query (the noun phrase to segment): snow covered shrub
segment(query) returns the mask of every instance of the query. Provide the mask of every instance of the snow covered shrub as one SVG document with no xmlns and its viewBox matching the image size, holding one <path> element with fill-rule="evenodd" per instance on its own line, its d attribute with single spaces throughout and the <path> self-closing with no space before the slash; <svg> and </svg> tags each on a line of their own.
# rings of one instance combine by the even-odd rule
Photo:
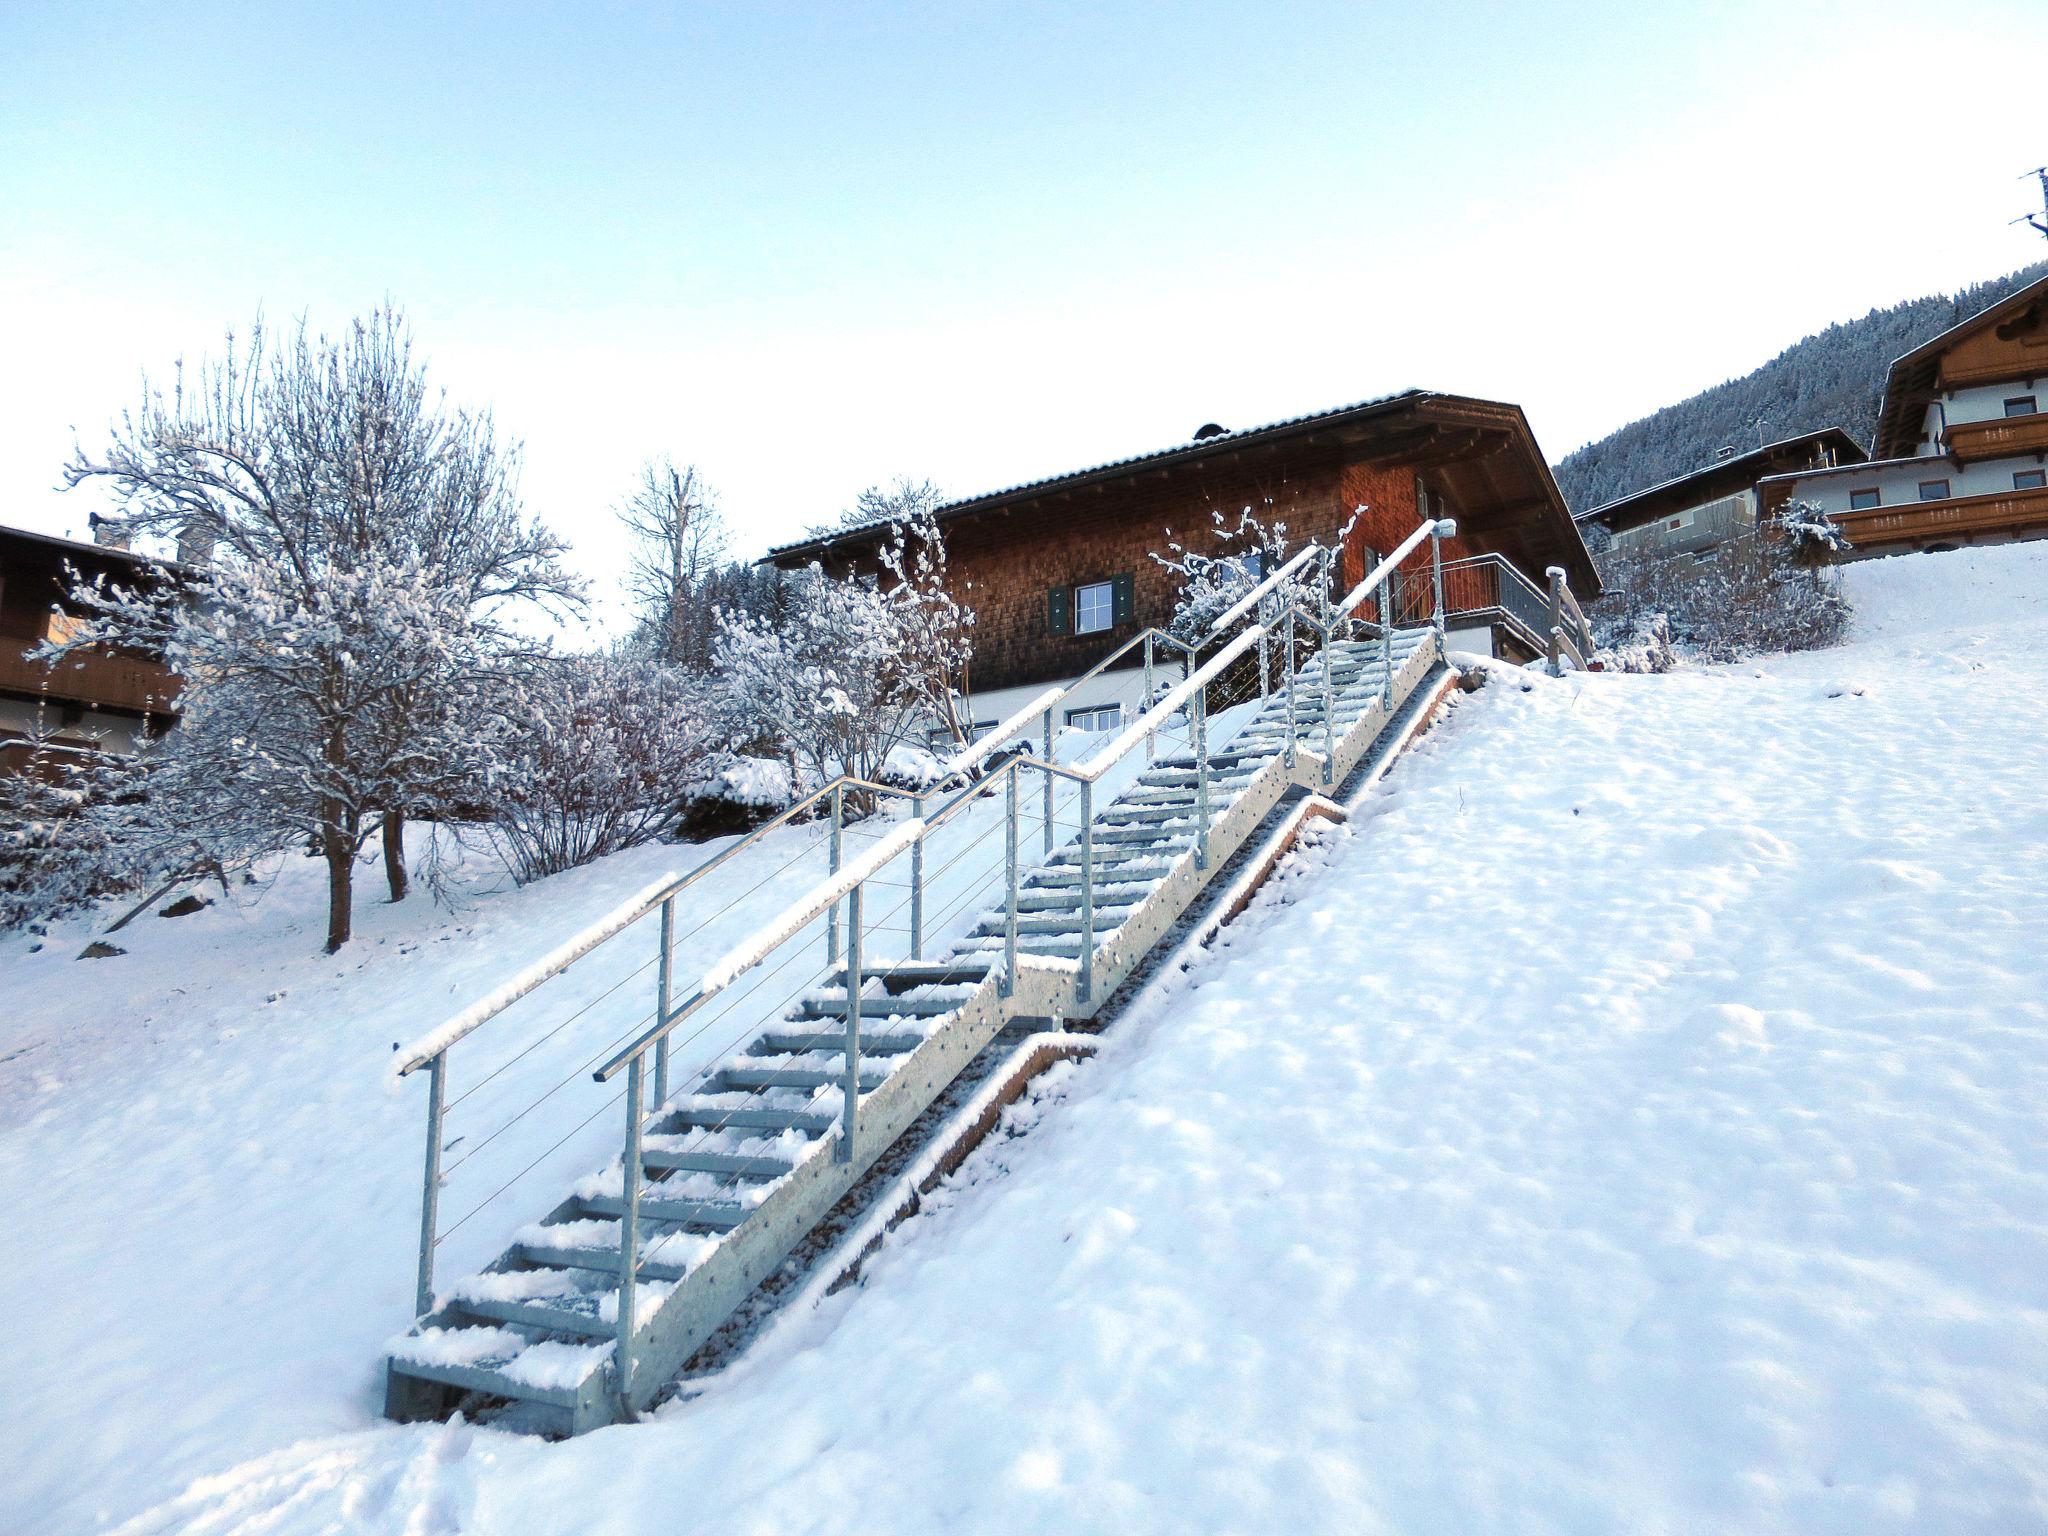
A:
<svg viewBox="0 0 2048 1536">
<path fill-rule="evenodd" d="M 676 670 L 610 656 L 550 658 L 535 665 L 516 693 L 508 731 L 488 776 L 489 837 L 512 874 L 522 884 L 657 839 L 675 822 L 712 753 L 713 733 L 698 680 Z"/>
<path fill-rule="evenodd" d="M 1266 522 L 1247 505 L 1241 508 L 1233 522 L 1219 509 L 1212 509 L 1209 534 L 1217 553 L 1198 553 L 1167 530 L 1167 551 L 1150 554 L 1153 561 L 1179 578 L 1180 590 L 1168 631 L 1190 644 L 1200 640 L 1223 613 L 1253 590 L 1267 573 L 1278 568 L 1289 557 L 1286 523 Z"/>
<path fill-rule="evenodd" d="M 1665 672 L 1681 658 L 1703 662 L 1727 662 L 1760 653 L 1814 649 L 1839 643 L 1846 633 L 1850 610 L 1831 568 L 1803 559 L 1795 542 L 1769 527 L 1731 540 L 1702 556 L 1658 556 L 1615 548 L 1598 559 L 1604 595 L 1587 610 L 1599 648 L 1619 670 Z"/>
<path fill-rule="evenodd" d="M 910 737 L 929 702 L 927 682 L 916 674 L 912 641 L 903 634 L 902 609 L 881 591 L 862 582 L 833 580 L 816 564 L 789 576 L 781 618 L 722 614 L 715 652 L 715 677 L 723 722 L 731 742 L 768 741 L 788 756 L 798 777 L 823 784 L 841 772 L 875 782 L 892 749 Z"/>
<path fill-rule="evenodd" d="M 1833 555 L 1849 551 L 1853 546 L 1841 529 L 1817 503 L 1801 499 L 1789 500 L 1775 518 L 1775 528 L 1789 543 L 1794 556 L 1808 563 L 1816 563 Z"/>
<path fill-rule="evenodd" d="M 727 752 L 715 755 L 687 789 L 676 831 L 681 838 L 695 840 L 750 830 L 790 806 L 797 796 L 789 763 Z"/>
<path fill-rule="evenodd" d="M 931 506 L 932 497 L 924 497 L 914 514 L 891 523 L 890 538 L 879 554 L 886 577 L 885 594 L 896 628 L 897 661 L 906 685 L 928 715 L 956 742 L 964 745 L 968 732 L 960 716 L 959 701 L 966 692 L 973 647 L 974 612 L 953 596 L 945 543 Z"/>
</svg>

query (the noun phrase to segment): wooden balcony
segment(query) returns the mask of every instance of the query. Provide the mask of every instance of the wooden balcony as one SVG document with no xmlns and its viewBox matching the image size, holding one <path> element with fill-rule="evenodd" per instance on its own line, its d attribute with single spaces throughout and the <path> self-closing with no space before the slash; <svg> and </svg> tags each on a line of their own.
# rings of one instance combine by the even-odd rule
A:
<svg viewBox="0 0 2048 1536">
<path fill-rule="evenodd" d="M 1947 452 L 1960 463 L 2048 452 L 2048 411 L 2024 416 L 1951 424 L 1945 429 L 1944 442 Z"/>
<path fill-rule="evenodd" d="M 1836 514 L 1834 519 L 1859 553 L 1946 543 L 1963 543 L 1982 537 L 2048 533 L 2048 489 L 2028 489 L 1967 496 Z"/>
<path fill-rule="evenodd" d="M 91 652 L 68 658 L 52 667 L 27 658 L 39 642 L 0 639 L 0 693 L 43 698 L 55 702 L 136 714 L 174 714 L 180 681 L 161 664 L 115 653 Z"/>
</svg>

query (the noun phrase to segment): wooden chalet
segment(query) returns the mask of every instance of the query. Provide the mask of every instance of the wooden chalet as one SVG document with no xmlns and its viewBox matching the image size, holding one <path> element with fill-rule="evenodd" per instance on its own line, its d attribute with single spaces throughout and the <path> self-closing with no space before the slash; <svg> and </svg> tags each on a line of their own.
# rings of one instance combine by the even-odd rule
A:
<svg viewBox="0 0 2048 1536">
<path fill-rule="evenodd" d="M 2048 536 L 2048 278 L 2044 278 L 1895 360 L 1887 375 L 1872 459 L 1863 463 L 1777 475 L 1761 483 L 1767 506 L 1775 508 L 1795 498 L 1817 505 L 1839 524 L 1854 546 L 1848 558 Z"/>
<path fill-rule="evenodd" d="M 164 564 L 116 547 L 0 526 L 0 772 L 20 771 L 30 759 L 27 743 L 38 736 L 55 749 L 128 751 L 167 728 L 175 720 L 179 681 L 159 660 L 95 650 L 51 666 L 28 658 L 42 644 L 67 638 L 80 618 L 70 594 L 74 573 L 134 586 L 155 579 Z"/>
<path fill-rule="evenodd" d="M 1711 464 L 1580 513 L 1578 519 L 1591 546 L 1659 557 L 1704 553 L 1756 529 L 1763 506 L 1758 484 L 1771 476 L 1862 463 L 1870 457 L 1863 447 L 1841 427 L 1828 427 L 1740 452 L 1725 447 Z"/>
<path fill-rule="evenodd" d="M 1529 660 L 1541 651 L 1548 628 L 1545 568 L 1561 565 L 1581 598 L 1598 592 L 1593 564 L 1519 406 L 1421 390 L 1409 391 L 1244 431 L 1208 427 L 1184 444 L 954 502 L 938 511 L 957 597 L 977 613 L 972 683 L 974 724 L 989 726 L 1046 684 L 1080 675 L 1124 637 L 1170 622 L 1179 593 L 1177 575 L 1152 559 L 1176 540 L 1197 554 L 1230 554 L 1212 535 L 1214 513 L 1233 524 L 1242 508 L 1286 527 L 1290 549 L 1315 541 L 1334 548 L 1344 527 L 1339 584 L 1347 588 L 1414 529 L 1423 512 L 1457 519 L 1458 535 L 1444 550 L 1454 646 Z M 888 527 L 879 523 L 787 544 L 765 558 L 788 569 L 816 561 L 835 573 L 872 570 Z M 1091 729 L 1113 729 L 1135 710 L 1142 687 L 1134 671 L 1105 673 L 1096 694 L 1076 698 L 1067 723 Z M 1403 568 L 1404 621 L 1430 611 L 1428 552 L 1421 550 Z"/>
</svg>

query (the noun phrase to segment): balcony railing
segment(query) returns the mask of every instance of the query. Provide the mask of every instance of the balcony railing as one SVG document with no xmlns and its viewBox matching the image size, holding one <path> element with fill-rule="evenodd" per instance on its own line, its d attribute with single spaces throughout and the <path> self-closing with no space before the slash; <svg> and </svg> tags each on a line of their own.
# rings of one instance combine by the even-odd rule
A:
<svg viewBox="0 0 2048 1536">
<path fill-rule="evenodd" d="M 1959 462 L 1967 463 L 2012 456 L 2048 452 L 2048 412 L 2024 416 L 1948 424 L 1944 434 L 1944 444 L 1949 454 Z"/>
<path fill-rule="evenodd" d="M 1550 597 L 1502 556 L 1490 554 L 1443 563 L 1445 623 L 1456 628 L 1463 621 L 1504 622 L 1535 654 L 1547 653 L 1552 622 Z M 1395 621 L 1400 627 L 1427 622 L 1434 605 L 1430 571 L 1402 571 L 1396 583 Z"/>
<path fill-rule="evenodd" d="M 1917 544 L 1962 540 L 1984 535 L 2048 530 L 2048 489 L 2036 488 L 1959 497 L 1837 514 L 1833 518 L 1857 550 L 1866 551 L 1899 544 Z"/>
<path fill-rule="evenodd" d="M 133 657 L 99 651 L 75 654 L 51 666 L 28 658 L 40 641 L 0 640 L 0 692 L 33 695 L 61 702 L 126 712 L 163 714 L 175 712 L 180 681 L 161 664 Z"/>
</svg>

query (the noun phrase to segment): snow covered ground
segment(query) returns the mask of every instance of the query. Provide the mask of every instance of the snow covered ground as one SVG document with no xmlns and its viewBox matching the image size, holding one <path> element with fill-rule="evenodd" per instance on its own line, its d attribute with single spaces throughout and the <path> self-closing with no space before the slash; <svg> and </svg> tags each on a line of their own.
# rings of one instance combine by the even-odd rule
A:
<svg viewBox="0 0 2048 1536">
<path fill-rule="evenodd" d="M 378 1347 L 408 1315 L 419 1103 L 377 1084 L 390 1041 L 493 981 L 495 943 L 569 932 L 677 858 L 653 849 L 449 915 L 364 906 L 366 944 L 334 961 L 313 957 L 310 892 L 248 914 L 138 920 L 131 956 L 100 963 L 0 944 L 0 1302 L 11 1321 L 0 1434 L 0 1531 L 503 1532 L 717 1530 L 2004 1531 L 2048 1528 L 2048 1107 L 2048 549 L 2031 546 L 1852 566 L 1858 638 L 1835 652 L 1662 677 L 1503 678 L 1459 705 L 1369 801 L 1366 817 L 1310 853 L 1188 973 L 1154 985 L 1089 1063 L 1060 1069 L 945 1194 L 891 1237 L 858 1287 L 778 1324 L 724 1378 L 646 1422 L 555 1446 L 459 1425 L 397 1428 L 376 1420 Z"/>
</svg>

